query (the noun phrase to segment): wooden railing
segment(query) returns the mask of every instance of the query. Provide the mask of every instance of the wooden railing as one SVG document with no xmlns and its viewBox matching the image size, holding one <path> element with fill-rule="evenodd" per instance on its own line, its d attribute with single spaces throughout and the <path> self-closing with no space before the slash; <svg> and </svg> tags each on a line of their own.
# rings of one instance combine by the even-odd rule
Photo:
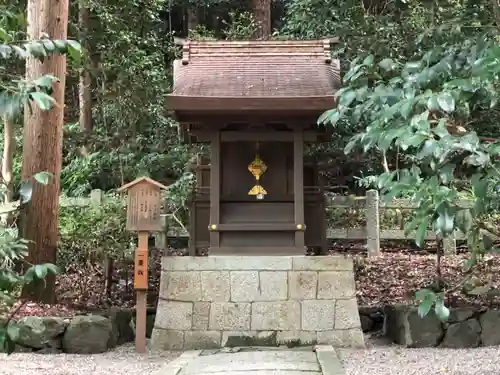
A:
<svg viewBox="0 0 500 375">
<path fill-rule="evenodd" d="M 380 202 L 377 190 L 368 190 L 366 196 L 357 196 L 353 197 L 345 196 L 340 196 L 328 197 L 329 201 L 327 204 L 327 210 L 354 208 L 353 207 L 364 209 L 366 213 L 366 223 L 365 227 L 351 228 L 328 227 L 327 232 L 327 239 L 332 240 L 339 239 L 366 240 L 366 245 L 369 256 L 380 255 L 380 240 L 386 240 L 409 239 L 414 239 L 414 234 L 405 235 L 404 230 L 396 229 L 381 230 L 380 225 L 380 211 L 386 209 L 416 209 L 415 205 L 408 200 L 402 199 L 395 199 L 389 203 L 384 203 Z M 88 197 L 76 198 L 60 197 L 60 206 L 77 206 L 84 207 L 90 205 L 99 205 L 104 203 L 107 198 L 101 190 L 93 190 Z M 167 226 L 168 218 L 168 214 L 162 215 L 165 225 L 165 232 L 155 234 L 157 247 L 161 248 L 165 246 L 168 237 L 182 237 L 186 238 L 190 235 L 184 229 Z M 456 240 L 465 238 L 462 233 L 457 233 L 452 237 L 446 239 L 443 244 L 445 252 L 456 252 Z M 0 205 L 0 215 L 10 210 L 19 206 L 19 201 Z M 436 240 L 436 234 L 431 231 L 427 231 L 425 235 L 425 240 Z M 459 204 L 465 208 L 471 206 L 471 202 L 463 201 Z"/>
</svg>

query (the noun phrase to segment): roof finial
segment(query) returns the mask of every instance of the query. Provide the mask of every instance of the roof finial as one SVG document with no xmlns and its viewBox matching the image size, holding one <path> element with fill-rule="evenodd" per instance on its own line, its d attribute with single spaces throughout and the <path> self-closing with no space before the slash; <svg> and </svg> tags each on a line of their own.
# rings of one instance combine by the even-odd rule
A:
<svg viewBox="0 0 500 375">
<path fill-rule="evenodd" d="M 325 39 L 324 41 L 323 39 L 323 47 L 325 59 L 325 63 L 331 63 L 332 60 L 330 46 L 330 41 L 329 39 Z"/>
<path fill-rule="evenodd" d="M 190 54 L 190 42 L 189 40 L 185 40 L 183 44 L 183 50 L 182 63 L 183 65 L 187 65 L 189 64 Z"/>
</svg>

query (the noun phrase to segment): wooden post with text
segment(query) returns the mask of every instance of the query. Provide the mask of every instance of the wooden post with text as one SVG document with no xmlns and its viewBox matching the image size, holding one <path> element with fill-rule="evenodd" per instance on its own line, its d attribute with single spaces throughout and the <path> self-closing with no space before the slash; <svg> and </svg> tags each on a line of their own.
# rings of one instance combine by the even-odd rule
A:
<svg viewBox="0 0 500 375">
<path fill-rule="evenodd" d="M 137 232 L 138 234 L 138 246 L 135 252 L 134 271 L 134 288 L 136 291 L 136 333 L 135 337 L 136 349 L 137 353 L 146 353 L 146 347 L 147 294 L 148 286 L 148 241 L 149 233 L 162 230 L 162 224 L 160 215 L 161 199 L 161 190 L 167 187 L 147 177 L 141 177 L 121 187 L 118 192 L 127 192 L 127 230 Z"/>
</svg>

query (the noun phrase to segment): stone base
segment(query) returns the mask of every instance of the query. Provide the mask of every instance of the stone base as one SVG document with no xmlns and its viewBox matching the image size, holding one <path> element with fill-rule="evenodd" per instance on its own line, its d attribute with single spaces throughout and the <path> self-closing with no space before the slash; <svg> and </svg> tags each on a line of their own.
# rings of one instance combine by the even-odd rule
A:
<svg viewBox="0 0 500 375">
<path fill-rule="evenodd" d="M 209 349 L 227 346 L 259 346 L 328 344 L 338 347 L 365 347 L 355 295 L 355 286 L 352 260 L 341 256 L 210 256 L 206 257 L 163 257 L 160 291 L 155 324 L 151 341 L 152 348 L 168 350 Z"/>
</svg>

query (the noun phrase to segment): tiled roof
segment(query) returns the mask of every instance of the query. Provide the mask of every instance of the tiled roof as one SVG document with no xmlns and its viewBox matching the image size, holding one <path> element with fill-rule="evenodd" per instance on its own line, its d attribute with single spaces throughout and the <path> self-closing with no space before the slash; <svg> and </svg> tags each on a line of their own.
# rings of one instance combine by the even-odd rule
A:
<svg viewBox="0 0 500 375">
<path fill-rule="evenodd" d="M 308 98 L 329 98 L 333 101 L 333 96 L 340 85 L 340 74 L 338 60 L 332 60 L 330 54 L 330 45 L 328 41 L 188 41 L 183 45 L 183 59 L 174 61 L 174 89 L 170 98 L 241 99 L 275 99 Z M 171 106 L 173 110 L 178 100 L 173 100 Z"/>
</svg>

